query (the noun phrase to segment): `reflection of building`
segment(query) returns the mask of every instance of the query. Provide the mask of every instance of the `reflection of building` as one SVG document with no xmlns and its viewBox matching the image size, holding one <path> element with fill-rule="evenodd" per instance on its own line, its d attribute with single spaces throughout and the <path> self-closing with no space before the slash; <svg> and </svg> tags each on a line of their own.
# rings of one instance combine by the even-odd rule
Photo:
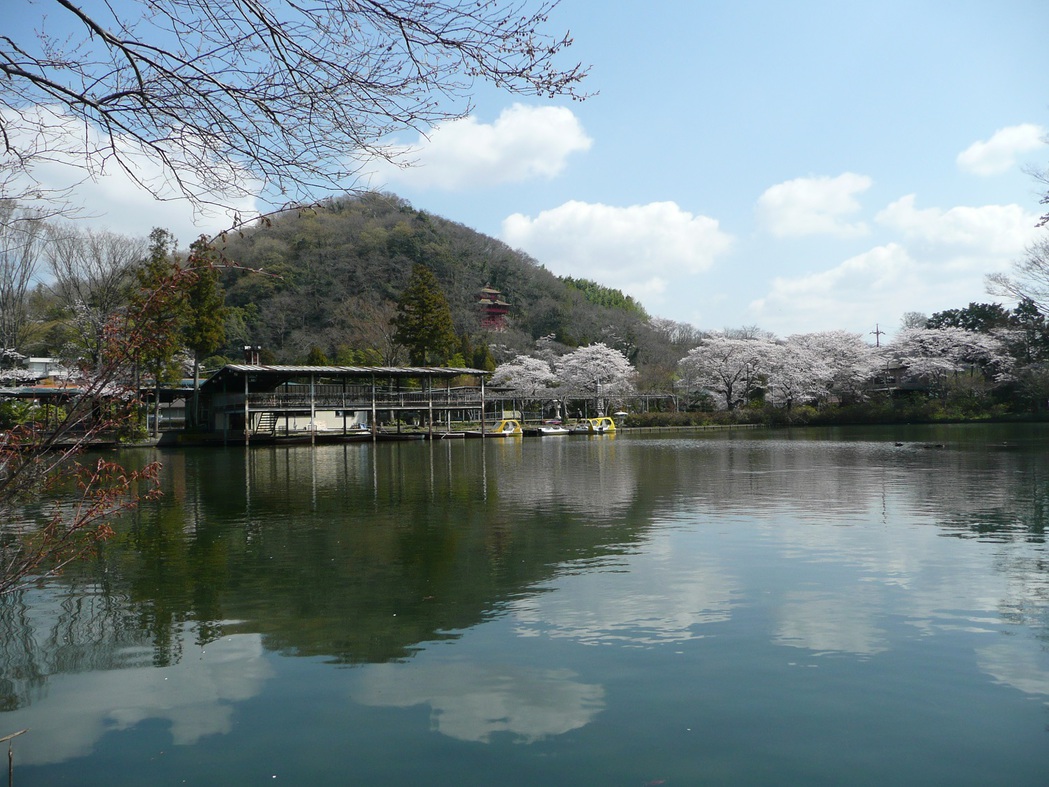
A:
<svg viewBox="0 0 1049 787">
<path fill-rule="evenodd" d="M 502 299 L 502 293 L 487 283 L 478 294 L 478 302 L 481 313 L 481 325 L 483 329 L 499 331 L 506 329 L 506 318 L 510 308 L 510 304 Z"/>
</svg>

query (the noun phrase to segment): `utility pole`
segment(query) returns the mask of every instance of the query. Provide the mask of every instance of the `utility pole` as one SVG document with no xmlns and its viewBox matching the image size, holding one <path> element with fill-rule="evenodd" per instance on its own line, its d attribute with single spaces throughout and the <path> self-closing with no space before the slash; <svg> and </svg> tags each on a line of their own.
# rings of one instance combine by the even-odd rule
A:
<svg viewBox="0 0 1049 787">
<path fill-rule="evenodd" d="M 876 336 L 876 347 L 880 347 L 880 336 L 884 334 L 885 332 L 880 331 L 880 325 L 876 322 L 876 330 L 870 333 Z"/>
</svg>

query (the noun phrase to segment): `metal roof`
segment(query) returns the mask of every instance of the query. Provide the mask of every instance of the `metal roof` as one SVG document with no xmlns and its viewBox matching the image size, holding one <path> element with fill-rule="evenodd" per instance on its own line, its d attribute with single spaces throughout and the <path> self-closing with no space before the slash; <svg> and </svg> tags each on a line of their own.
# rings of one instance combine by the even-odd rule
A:
<svg viewBox="0 0 1049 787">
<path fill-rule="evenodd" d="M 343 379 L 369 379 L 373 377 L 390 378 L 418 378 L 425 377 L 450 378 L 463 375 L 488 376 L 491 372 L 479 369 L 458 367 L 397 367 L 278 365 L 228 364 L 202 383 L 202 387 L 216 387 L 234 378 L 252 377 L 254 382 L 276 386 L 293 379 L 304 377 L 321 377 Z"/>
</svg>

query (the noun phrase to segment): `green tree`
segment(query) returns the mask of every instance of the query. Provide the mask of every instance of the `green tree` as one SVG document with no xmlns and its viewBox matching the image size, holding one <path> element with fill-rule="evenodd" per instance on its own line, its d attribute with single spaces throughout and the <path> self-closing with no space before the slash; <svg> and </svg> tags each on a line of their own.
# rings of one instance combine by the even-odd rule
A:
<svg viewBox="0 0 1049 787">
<path fill-rule="evenodd" d="M 483 343 L 474 348 L 470 363 L 473 368 L 480 369 L 487 371 L 494 371 L 496 367 L 496 363 L 491 353 L 490 347 L 487 343 Z"/>
<path fill-rule="evenodd" d="M 986 333 L 996 328 L 1004 328 L 1011 324 L 1012 318 L 1009 312 L 1002 306 L 996 303 L 980 303 L 970 302 L 967 308 L 959 309 L 951 309 L 934 313 L 927 321 L 924 327 L 936 329 L 951 327 Z"/>
<path fill-rule="evenodd" d="M 1011 324 L 1014 330 L 1010 343 L 1010 349 L 1020 364 L 1043 363 L 1049 358 L 1049 326 L 1044 315 L 1030 299 L 1022 298 L 1011 314 Z"/>
<path fill-rule="evenodd" d="M 133 323 L 143 318 L 148 319 L 149 325 L 128 325 L 124 332 L 137 333 L 147 330 L 152 333 L 152 340 L 139 346 L 136 355 L 136 389 L 139 375 L 142 371 L 151 378 L 154 385 L 154 428 L 158 430 L 159 400 L 159 389 L 162 382 L 170 382 L 181 378 L 181 367 L 178 361 L 178 354 L 183 348 L 183 332 L 188 317 L 188 300 L 184 286 L 172 290 L 169 282 L 182 280 L 183 274 L 174 253 L 175 239 L 167 230 L 156 228 L 151 232 L 148 256 L 136 273 L 137 285 L 130 298 L 129 320 Z"/>
<path fill-rule="evenodd" d="M 330 361 L 322 349 L 318 345 L 313 345 L 310 349 L 305 362 L 305 365 L 312 366 L 326 366 L 330 365 Z"/>
<path fill-rule="evenodd" d="M 616 309 L 635 314 L 647 320 L 648 315 L 640 304 L 630 296 L 625 295 L 622 291 L 604 286 L 591 280 L 567 276 L 560 278 L 567 286 L 580 292 L 588 302 L 611 309 Z"/>
<path fill-rule="evenodd" d="M 225 325 L 228 311 L 224 304 L 224 294 L 219 281 L 215 251 L 203 236 L 191 244 L 186 266 L 189 272 L 186 296 L 186 319 L 182 330 L 185 344 L 192 354 L 194 387 L 193 401 L 190 413 L 190 425 L 196 426 L 199 419 L 199 373 L 201 360 L 215 353 L 226 341 Z"/>
<path fill-rule="evenodd" d="M 413 268 L 406 288 L 397 303 L 397 312 L 392 321 L 396 331 L 395 339 L 407 348 L 411 365 L 416 366 L 440 365 L 456 350 L 458 343 L 448 302 L 433 272 L 424 266 L 417 263 Z"/>
</svg>

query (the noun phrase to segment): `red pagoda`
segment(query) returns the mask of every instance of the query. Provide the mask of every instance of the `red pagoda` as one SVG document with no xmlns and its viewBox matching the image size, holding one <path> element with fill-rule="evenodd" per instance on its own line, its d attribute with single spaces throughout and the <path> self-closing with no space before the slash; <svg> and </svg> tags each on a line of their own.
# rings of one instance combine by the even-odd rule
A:
<svg viewBox="0 0 1049 787">
<path fill-rule="evenodd" d="M 478 296 L 478 303 L 481 310 L 481 327 L 488 330 L 498 331 L 506 329 L 506 320 L 511 305 L 502 299 L 502 293 L 498 290 L 493 288 L 490 284 L 486 284 Z"/>
</svg>

